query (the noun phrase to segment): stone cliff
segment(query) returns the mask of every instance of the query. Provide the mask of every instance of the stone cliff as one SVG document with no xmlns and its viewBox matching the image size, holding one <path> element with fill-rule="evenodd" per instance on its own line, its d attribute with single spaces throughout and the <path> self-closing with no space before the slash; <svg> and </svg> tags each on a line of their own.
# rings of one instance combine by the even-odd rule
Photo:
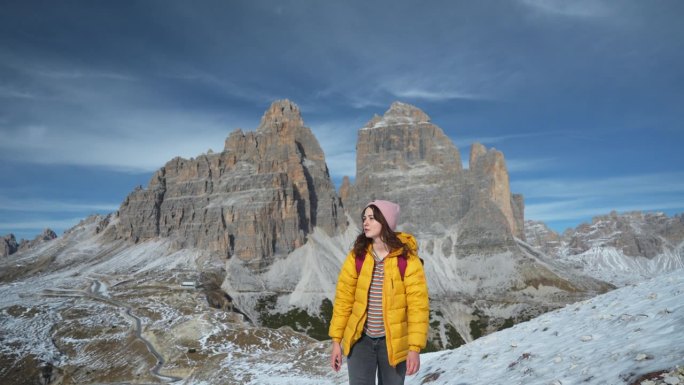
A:
<svg viewBox="0 0 684 385">
<path fill-rule="evenodd" d="M 618 213 L 614 211 L 608 214 L 594 217 L 591 223 L 584 223 L 573 229 L 568 229 L 560 235 L 550 229 L 541 222 L 533 221 L 526 221 L 527 242 L 550 256 L 561 257 L 582 254 L 593 248 L 611 248 L 617 250 L 627 257 L 641 257 L 650 259 L 680 247 L 684 239 L 684 215 L 680 214 L 670 217 L 663 213 L 657 212 L 653 213 L 636 211 L 624 213 Z"/>
<path fill-rule="evenodd" d="M 547 255 L 553 256 L 558 250 L 561 244 L 561 239 L 560 235 L 548 227 L 544 222 L 531 220 L 525 220 L 525 235 L 527 243 L 535 247 Z"/>
<path fill-rule="evenodd" d="M 459 151 L 439 127 L 431 123 L 427 114 L 412 105 L 395 102 L 382 117 L 376 116 L 360 129 L 357 144 L 357 174 L 353 186 L 346 178 L 339 192 L 347 210 L 355 219 L 366 203 L 373 199 L 387 199 L 397 201 L 402 207 L 400 222 L 404 229 L 412 232 L 439 234 L 446 228 L 466 218 L 476 218 L 480 225 L 486 223 L 491 224 L 493 237 L 498 239 L 498 243 L 513 244 L 513 236 L 523 239 L 523 205 L 522 196 L 511 194 L 508 175 L 503 154 L 495 149 L 487 149 L 480 144 L 474 144 L 471 149 L 469 169 L 463 170 Z M 474 226 L 481 228 L 478 224 L 466 221 L 462 227 Z"/>
<path fill-rule="evenodd" d="M 684 268 L 684 214 L 679 214 L 669 217 L 664 213 L 635 211 L 624 213 L 613 212 L 593 218 L 591 223 L 584 223 L 573 229 L 566 229 L 561 236 L 541 223 L 528 221 L 526 225 L 527 243 L 562 265 L 565 271 L 575 271 L 618 286 L 630 285 L 666 272 Z"/>
<path fill-rule="evenodd" d="M 329 176 L 323 152 L 309 128 L 305 127 L 298 107 L 287 99 L 273 103 L 264 115 L 258 128 L 253 132 L 234 131 L 226 138 L 224 151 L 217 154 L 205 154 L 193 159 L 174 158 L 155 174 L 146 189 L 138 188 L 128 196 L 120 207 L 116 236 L 137 241 L 155 237 L 171 237 L 177 240 L 179 247 L 198 247 L 216 252 L 229 258 L 234 256 L 261 266 L 276 255 L 285 255 L 304 244 L 307 236 L 316 226 L 331 234 L 344 230 L 347 221 L 341 214 L 340 203 Z"/>
<path fill-rule="evenodd" d="M 137 188 L 126 199 L 110 225 L 102 225 L 103 236 L 123 240 L 169 239 L 180 249 L 194 248 L 211 254 L 210 270 L 224 278 L 220 288 L 230 295 L 234 305 L 258 323 L 276 327 L 302 309 L 315 315 L 331 301 L 340 265 L 358 231 L 357 220 L 364 205 L 376 197 L 396 201 L 403 207 L 398 228 L 416 234 L 425 264 L 435 311 L 434 322 L 452 329 L 467 340 L 474 334 L 471 322 L 481 322 L 488 330 L 503 325 L 504 319 L 521 320 L 608 288 L 599 282 L 564 273 L 523 247 L 523 199 L 511 192 L 503 153 L 476 143 L 471 148 L 469 168 L 463 169 L 460 153 L 448 136 L 420 109 L 397 101 L 382 117 L 376 115 L 358 133 L 356 182 L 344 179 L 337 196 L 328 172 L 323 152 L 309 128 L 305 127 L 298 107 L 289 101 L 278 101 L 267 110 L 255 132 L 234 131 L 226 138 L 224 152 L 204 155 L 191 159 L 174 158 L 155 174 L 146 189 Z M 445 348 L 457 340 L 433 333 L 430 338 Z M 355 221 L 349 226 L 345 214 Z"/>
<path fill-rule="evenodd" d="M 677 216 L 670 218 L 662 213 L 629 212 L 622 214 L 612 212 L 607 215 L 594 217 L 591 224 L 586 224 L 579 226 L 572 232 L 565 233 L 563 237 L 568 249 L 567 254 L 578 254 L 586 251 L 592 247 L 613 247 L 627 256 L 651 258 L 663 253 L 664 249 L 675 247 L 684 241 L 684 216 Z"/>
<path fill-rule="evenodd" d="M 431 123 L 427 114 L 412 105 L 396 102 L 381 116 L 376 116 L 358 131 L 356 180 L 353 184 L 345 177 L 340 188 L 340 195 L 346 211 L 358 226 L 363 205 L 374 199 L 389 199 L 402 205 L 398 229 L 416 234 L 430 287 L 432 315 L 431 322 L 439 326 L 431 331 L 430 340 L 442 347 L 457 346 L 457 339 L 437 333 L 436 329 L 454 330 L 451 336 L 461 335 L 467 340 L 476 335 L 480 322 L 483 330 L 492 331 L 508 322 L 516 322 L 595 293 L 607 290 L 610 285 L 575 274 L 565 274 L 558 264 L 547 260 L 524 243 L 524 203 L 521 195 L 511 193 L 508 173 L 503 153 L 476 143 L 471 146 L 468 169 L 462 167 L 460 152 L 442 129 Z"/>
<path fill-rule="evenodd" d="M 0 257 L 5 257 L 20 251 L 27 250 L 45 242 L 50 241 L 57 238 L 57 234 L 51 229 L 47 228 L 42 233 L 38 235 L 32 240 L 22 239 L 17 243 L 15 235 L 11 233 L 4 236 L 0 237 Z"/>
<path fill-rule="evenodd" d="M 14 253 L 18 250 L 18 245 L 15 238 L 14 234 L 10 234 L 0 237 L 0 257 L 5 257 Z"/>
</svg>

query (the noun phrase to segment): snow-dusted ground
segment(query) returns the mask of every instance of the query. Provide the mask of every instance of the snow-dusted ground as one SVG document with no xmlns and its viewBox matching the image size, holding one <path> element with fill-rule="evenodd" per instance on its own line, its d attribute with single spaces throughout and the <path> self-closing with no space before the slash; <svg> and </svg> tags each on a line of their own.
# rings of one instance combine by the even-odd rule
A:
<svg viewBox="0 0 684 385">
<path fill-rule="evenodd" d="M 684 364 L 684 270 L 678 270 L 636 285 L 628 286 L 546 314 L 532 320 L 484 337 L 453 351 L 446 351 L 423 355 L 422 371 L 406 383 L 420 384 L 425 375 L 441 373 L 430 384 L 605 384 L 628 384 L 643 374 Z"/>
<path fill-rule="evenodd" d="M 681 252 L 684 248 L 681 244 L 671 250 L 667 250 L 653 258 L 625 256 L 622 252 L 613 247 L 605 246 L 594 246 L 585 252 L 574 255 L 562 255 L 559 261 L 572 268 L 580 268 L 584 274 L 613 284 L 619 287 L 630 284 L 674 270 L 684 268 L 684 256 Z"/>
<path fill-rule="evenodd" d="M 68 235 L 0 264 L 5 269 L 45 268 L 39 274 L 0 285 L 0 327 L 1 353 L 30 354 L 59 366 L 94 368 L 95 358 L 76 349 L 101 342 L 123 341 L 134 330 L 132 317 L 122 310 L 131 306 L 136 317 L 141 320 L 144 337 L 167 355 L 165 371 L 184 378 L 181 384 L 347 384 L 346 365 L 340 373 L 333 373 L 328 366 L 329 342 L 318 342 L 296 332 L 261 328 L 240 324 L 226 313 L 209 309 L 202 293 L 178 288 L 180 282 L 195 277 L 198 263 L 211 263 L 199 250 L 174 251 L 169 240 L 148 241 L 133 245 L 122 243 L 103 244 L 93 230 L 97 221 L 93 219 L 78 226 Z M 635 274 L 634 279 L 644 280 L 645 272 L 658 277 L 635 285 L 625 282 L 625 287 L 592 299 L 574 304 L 480 339 L 452 351 L 423 354 L 421 372 L 407 379 L 407 384 L 628 384 L 643 374 L 684 364 L 684 269 L 658 276 L 658 269 L 626 264 L 619 258 L 614 258 L 595 273 Z M 318 231 L 310 236 L 310 242 L 257 277 L 291 293 L 278 300 L 284 311 L 293 305 L 320 304 L 309 299 L 332 295 L 339 266 L 356 230 L 352 229 L 347 233 L 333 238 Z M 433 285 L 435 293 L 458 284 L 456 269 L 478 261 L 460 260 L 458 265 L 450 265 L 440 253 L 442 243 L 435 241 L 435 255 L 426 255 L 426 269 L 436 275 L 436 269 L 449 278 Z M 476 272 L 500 274 L 501 263 L 473 266 Z M 76 353 L 64 356 L 54 345 L 55 329 L 60 345 L 71 347 Z M 131 366 L 148 358 L 147 350 L 143 349 L 131 358 Z M 189 347 L 197 350 L 196 356 L 187 354 Z"/>
<path fill-rule="evenodd" d="M 589 384 L 629 384 L 646 373 L 673 368 L 684 363 L 684 270 L 678 270 L 635 285 L 627 286 L 582 302 L 573 304 L 502 331 L 481 338 L 454 350 L 421 354 L 422 365 L 418 374 L 407 378 L 406 384 L 469 384 L 506 384 L 546 385 Z M 293 353 L 292 359 L 266 360 L 250 367 L 236 365 L 231 369 L 249 372 L 247 384 L 346 384 L 346 364 L 338 374 L 328 370 L 328 374 L 320 376 L 307 376 L 292 370 L 297 354 Z M 319 346 L 320 366 L 325 368 L 328 358 Z"/>
</svg>

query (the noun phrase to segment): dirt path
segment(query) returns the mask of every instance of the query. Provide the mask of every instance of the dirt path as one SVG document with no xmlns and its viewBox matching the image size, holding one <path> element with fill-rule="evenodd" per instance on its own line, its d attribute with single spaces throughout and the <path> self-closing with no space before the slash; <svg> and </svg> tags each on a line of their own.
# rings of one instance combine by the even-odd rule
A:
<svg viewBox="0 0 684 385">
<path fill-rule="evenodd" d="M 150 371 L 154 376 L 165 382 L 176 382 L 184 379 L 180 377 L 164 375 L 159 373 L 165 363 L 163 356 L 157 351 L 153 344 L 142 335 L 143 326 L 140 318 L 133 313 L 132 307 L 125 303 L 115 300 L 103 295 L 103 289 L 107 287 L 99 280 L 93 279 L 91 285 L 85 290 L 54 289 L 45 291 L 43 295 L 56 296 L 63 296 L 88 298 L 99 301 L 121 308 L 126 316 L 131 319 L 134 326 L 134 334 L 137 339 L 144 343 L 150 353 L 154 356 L 157 363 Z"/>
</svg>

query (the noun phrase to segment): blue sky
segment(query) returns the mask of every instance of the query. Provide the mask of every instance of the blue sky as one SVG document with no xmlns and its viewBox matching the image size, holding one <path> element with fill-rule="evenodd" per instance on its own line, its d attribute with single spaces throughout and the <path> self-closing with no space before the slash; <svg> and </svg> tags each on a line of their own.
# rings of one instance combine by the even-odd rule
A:
<svg viewBox="0 0 684 385">
<path fill-rule="evenodd" d="M 684 1 L 581 1 L 541 0 L 477 1 L 147 1 L 26 1 L 4 2 L 0 19 L 0 235 L 12 232 L 19 238 L 32 238 L 47 226 L 61 233 L 89 214 L 113 212 L 136 185 L 146 185 L 153 171 L 175 156 L 194 157 L 209 150 L 222 151 L 225 138 L 235 128 L 253 130 L 272 101 L 286 97 L 300 106 L 305 122 L 321 142 L 334 182 L 354 173 L 356 133 L 374 114 L 383 114 L 396 99 L 420 107 L 451 137 L 467 160 L 470 145 L 476 141 L 505 153 L 513 190 L 526 196 L 526 218 L 543 220 L 559 232 L 611 211 L 650 210 L 671 214 L 684 212 L 684 22 Z"/>
</svg>

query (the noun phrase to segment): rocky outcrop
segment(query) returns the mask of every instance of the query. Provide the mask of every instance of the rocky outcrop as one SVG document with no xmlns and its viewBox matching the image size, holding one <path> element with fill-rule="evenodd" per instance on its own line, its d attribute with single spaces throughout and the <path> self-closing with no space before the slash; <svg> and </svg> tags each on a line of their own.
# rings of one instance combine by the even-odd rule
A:
<svg viewBox="0 0 684 385">
<path fill-rule="evenodd" d="M 501 152 L 476 143 L 471 147 L 468 169 L 463 168 L 459 151 L 442 129 L 431 123 L 427 115 L 415 107 L 401 103 L 394 103 L 382 117 L 376 116 L 360 129 L 357 145 L 357 172 L 354 184 L 343 181 L 340 192 L 345 209 L 353 219 L 358 219 L 365 204 L 374 199 L 389 199 L 402 205 L 398 229 L 416 234 L 430 284 L 431 308 L 436 310 L 432 322 L 440 330 L 452 329 L 467 341 L 479 333 L 474 329 L 472 321 L 487 318 L 491 325 L 528 319 L 540 313 L 609 289 L 610 285 L 575 274 L 565 274 L 559 264 L 547 259 L 524 242 L 524 205 L 523 196 L 511 193 L 505 159 Z M 448 346 L 458 339 L 437 332 L 441 346 Z"/>
<path fill-rule="evenodd" d="M 349 189 L 349 193 L 343 200 L 345 207 L 354 219 L 358 217 L 365 204 L 374 199 L 388 199 L 398 202 L 402 208 L 400 223 L 414 232 L 425 232 L 434 231 L 433 223 L 451 223 L 465 214 L 467 198 L 458 187 L 463 183 L 463 173 L 459 151 L 441 129 L 431 123 L 427 115 L 415 107 L 395 101 L 383 117 L 375 116 L 359 131 L 357 145 L 357 169 L 355 182 Z M 425 194 L 426 189 L 434 194 Z"/>
<path fill-rule="evenodd" d="M 499 208 L 509 226 L 511 233 L 519 238 L 524 239 L 524 232 L 522 198 L 519 194 L 515 197 L 511 195 L 509 178 L 503 154 L 495 149 L 486 149 L 481 143 L 474 143 L 471 147 L 471 152 L 469 162 L 470 177 L 474 186 L 473 197 L 476 205 L 480 205 L 484 202 L 492 202 Z"/>
<path fill-rule="evenodd" d="M 5 257 L 14 253 L 18 250 L 18 245 L 15 238 L 14 234 L 10 233 L 0 238 L 0 257 Z"/>
<path fill-rule="evenodd" d="M 486 149 L 482 144 L 474 144 L 471 149 L 469 170 L 463 170 L 459 151 L 439 127 L 431 123 L 427 114 L 412 105 L 395 102 L 382 117 L 376 116 L 360 129 L 357 145 L 357 171 L 355 183 L 351 185 L 345 182 L 340 191 L 345 207 L 352 216 L 356 217 L 366 203 L 374 199 L 389 199 L 398 202 L 402 207 L 400 223 L 408 231 L 419 233 L 440 233 L 445 228 L 460 222 L 465 218 L 479 218 L 471 227 L 481 228 L 482 224 L 491 224 L 490 235 L 498 234 L 500 241 L 512 244 L 513 236 L 523 239 L 523 196 L 511 194 L 509 181 L 503 154 L 495 149 Z M 490 215 L 484 219 L 478 216 L 483 214 Z"/>
<path fill-rule="evenodd" d="M 340 203 L 330 178 L 322 150 L 309 128 L 305 127 L 298 107 L 286 99 L 273 103 L 264 115 L 258 128 L 253 132 L 234 131 L 226 138 L 224 151 L 218 154 L 206 154 L 193 159 L 174 158 L 154 175 L 146 189 L 138 188 L 128 196 L 120 208 L 117 236 L 135 241 L 155 237 L 173 237 L 182 246 L 198 247 L 216 252 L 227 257 L 235 256 L 244 261 L 254 262 L 261 267 L 276 255 L 285 255 L 304 244 L 307 236 L 316 226 L 331 234 L 344 230 L 347 221 L 341 215 Z"/>
<path fill-rule="evenodd" d="M 58 237 L 56 233 L 50 228 L 45 228 L 41 234 L 37 235 L 34 239 L 30 241 L 26 241 L 22 240 L 20 247 L 20 250 L 26 248 L 30 248 L 35 246 L 35 245 L 50 241 Z"/>
<path fill-rule="evenodd" d="M 580 254 L 594 247 L 612 247 L 622 252 L 625 256 L 636 257 L 653 258 L 663 253 L 667 250 L 673 250 L 684 242 L 684 223 L 682 214 L 673 217 L 669 217 L 663 213 L 630 212 L 621 214 L 614 211 L 607 215 L 594 217 L 591 224 L 583 224 L 563 234 L 563 248 L 562 253 L 571 255 Z"/>
<path fill-rule="evenodd" d="M 348 176 L 344 176 L 341 185 L 339 189 L 339 195 L 342 202 L 349 202 L 349 198 L 351 186 L 351 184 L 350 180 Z"/>
<path fill-rule="evenodd" d="M 53 230 L 46 228 L 42 233 L 38 235 L 32 240 L 21 239 L 18 243 L 13 233 L 8 234 L 0 238 L 0 257 L 8 256 L 17 252 L 29 249 L 43 243 L 57 238 L 57 234 Z"/>
<path fill-rule="evenodd" d="M 527 243 L 548 255 L 552 256 L 556 254 L 561 244 L 561 236 L 557 233 L 548 227 L 545 223 L 540 221 L 526 220 L 525 223 L 525 238 Z"/>
<path fill-rule="evenodd" d="M 431 123 L 428 116 L 417 108 L 403 103 L 394 103 L 382 117 L 376 116 L 360 129 L 357 145 L 357 171 L 355 183 L 343 182 L 340 192 L 345 208 L 352 218 L 358 218 L 365 204 L 374 199 L 388 199 L 401 204 L 399 229 L 413 233 L 417 236 L 425 263 L 432 299 L 432 307 L 448 317 L 436 317 L 435 322 L 452 326 L 468 340 L 472 331 L 470 322 L 476 311 L 497 318 L 523 319 L 595 292 L 605 291 L 609 287 L 595 280 L 564 274 L 556 265 L 550 265 L 528 246 L 524 247 L 524 204 L 522 195 L 511 194 L 505 159 L 501 152 L 476 143 L 471 147 L 468 169 L 463 168 L 459 151 L 442 129 Z M 509 314 L 505 317 L 496 309 L 508 308 Z M 507 307 L 516 303 L 516 309 Z"/>
<path fill-rule="evenodd" d="M 638 211 L 625 213 L 612 212 L 606 215 L 594 217 L 591 223 L 584 223 L 573 229 L 567 229 L 560 236 L 547 228 L 542 222 L 526 222 L 527 244 L 551 258 L 550 261 L 558 262 L 565 271 L 573 271 L 618 286 L 630 285 L 666 272 L 684 268 L 684 213 L 669 217 L 663 213 L 647 213 Z"/>
<path fill-rule="evenodd" d="M 460 257 L 465 257 L 471 255 L 490 255 L 514 250 L 515 241 L 503 212 L 500 209 L 493 201 L 481 200 L 470 209 L 464 218 L 459 222 L 457 240 L 458 238 L 458 245 L 455 249 L 455 254 Z"/>
</svg>

